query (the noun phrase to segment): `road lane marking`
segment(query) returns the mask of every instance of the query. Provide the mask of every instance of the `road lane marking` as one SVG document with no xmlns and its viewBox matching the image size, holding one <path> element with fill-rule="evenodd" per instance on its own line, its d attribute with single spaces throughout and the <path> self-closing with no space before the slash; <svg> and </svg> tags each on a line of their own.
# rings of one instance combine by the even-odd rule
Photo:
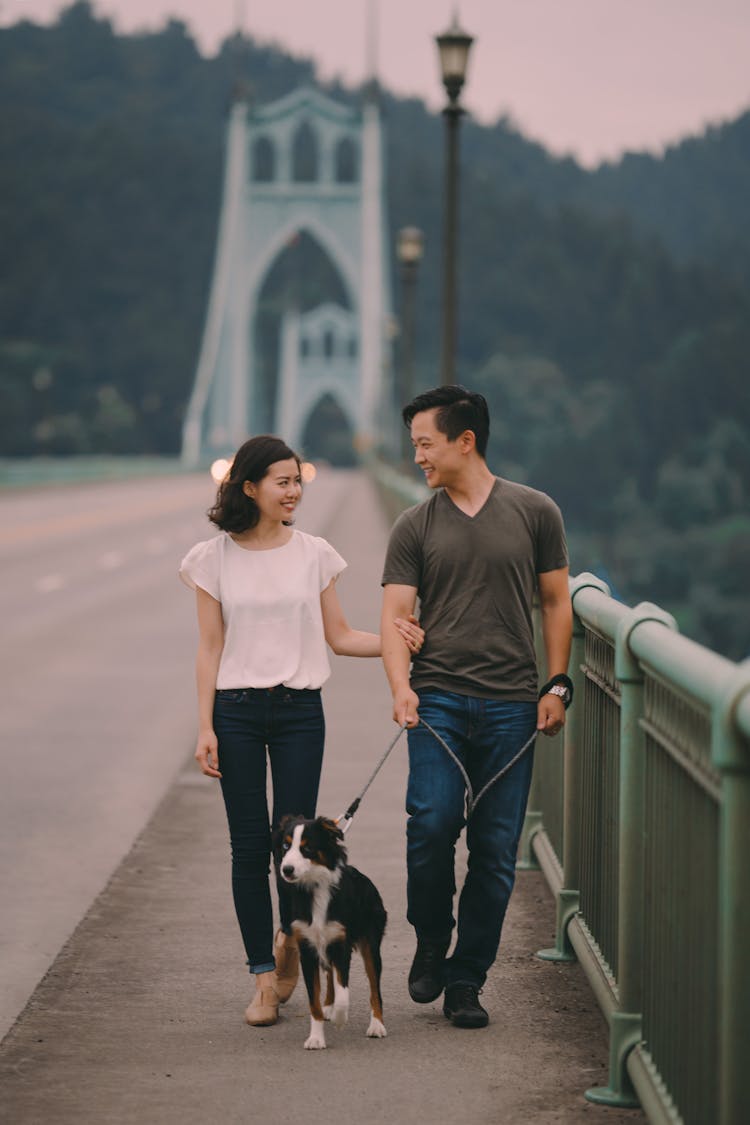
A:
<svg viewBox="0 0 750 1125">
<path fill-rule="evenodd" d="M 182 495 L 176 497 L 155 499 L 150 501 L 141 499 L 122 504 L 116 510 L 88 510 L 74 514 L 46 516 L 28 524 L 0 529 L 0 546 L 8 546 L 37 541 L 41 539 L 72 535 L 77 532 L 94 529 L 100 530 L 142 522 L 143 520 L 185 512 L 195 513 L 200 507 L 193 495 L 186 497 Z"/>
<path fill-rule="evenodd" d="M 38 579 L 35 584 L 35 589 L 41 593 L 49 593 L 54 592 L 64 587 L 66 581 L 61 574 L 51 574 Z"/>
<path fill-rule="evenodd" d="M 60 573 L 46 575 L 34 581 L 34 589 L 40 593 L 52 593 L 65 587 L 70 580 Z M 102 554 L 97 560 L 96 564 L 99 570 L 106 571 L 111 571 L 121 568 L 127 560 L 124 553 L 114 550 Z M 168 548 L 168 543 L 161 538 L 153 537 L 146 545 L 146 553 L 153 555 L 163 555 Z"/>
<path fill-rule="evenodd" d="M 97 562 L 100 569 L 107 570 L 112 570 L 121 566 L 124 560 L 124 556 L 121 552 L 115 551 L 110 551 L 100 556 Z"/>
</svg>

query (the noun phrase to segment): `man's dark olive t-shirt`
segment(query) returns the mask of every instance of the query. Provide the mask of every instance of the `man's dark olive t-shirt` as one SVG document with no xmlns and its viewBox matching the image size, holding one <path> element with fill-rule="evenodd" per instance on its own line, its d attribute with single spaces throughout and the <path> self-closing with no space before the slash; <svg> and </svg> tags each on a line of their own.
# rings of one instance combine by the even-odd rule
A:
<svg viewBox="0 0 750 1125">
<path fill-rule="evenodd" d="M 538 688 L 532 621 L 532 607 L 537 575 L 569 565 L 562 516 L 557 506 L 545 493 L 497 477 L 487 501 L 472 518 L 458 508 L 443 489 L 399 516 L 391 532 L 381 584 L 416 586 L 420 602 L 420 623 L 425 631 L 424 646 L 412 664 L 411 685 L 416 692 L 430 687 L 482 698 L 536 701 Z"/>
</svg>

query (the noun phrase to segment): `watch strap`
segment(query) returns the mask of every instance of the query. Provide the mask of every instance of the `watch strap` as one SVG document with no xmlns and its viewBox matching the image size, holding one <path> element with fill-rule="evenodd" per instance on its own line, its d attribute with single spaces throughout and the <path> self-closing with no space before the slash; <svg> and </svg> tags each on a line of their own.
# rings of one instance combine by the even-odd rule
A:
<svg viewBox="0 0 750 1125">
<path fill-rule="evenodd" d="M 539 693 L 539 698 L 548 693 L 553 686 L 560 685 L 566 689 L 568 694 L 567 700 L 563 700 L 566 711 L 572 703 L 574 690 L 572 680 L 566 674 L 562 673 L 554 676 L 544 684 Z"/>
</svg>

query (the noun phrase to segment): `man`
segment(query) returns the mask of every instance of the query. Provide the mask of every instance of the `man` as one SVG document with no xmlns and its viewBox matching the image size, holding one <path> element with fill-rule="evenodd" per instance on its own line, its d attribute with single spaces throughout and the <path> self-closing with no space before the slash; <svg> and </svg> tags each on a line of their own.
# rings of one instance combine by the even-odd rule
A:
<svg viewBox="0 0 750 1125">
<path fill-rule="evenodd" d="M 393 696 L 394 720 L 409 727 L 409 776 L 407 792 L 407 916 L 417 935 L 417 949 L 409 975 L 409 993 L 416 1003 L 431 1003 L 445 988 L 444 1013 L 456 1027 L 486 1027 L 489 1015 L 479 1002 L 479 992 L 496 957 L 505 913 L 514 881 L 516 856 L 532 771 L 531 749 L 482 798 L 467 823 L 468 871 L 459 899 L 456 945 L 446 960 L 454 926 L 455 843 L 464 824 L 465 788 L 460 769 L 420 719 L 424 719 L 461 760 L 476 794 L 537 731 L 554 736 L 563 726 L 573 687 L 567 675 L 572 625 L 567 552 L 561 512 L 542 492 L 493 476 L 485 460 L 490 418 L 485 398 L 460 386 L 444 386 L 418 396 L 402 410 L 419 465 L 434 495 L 400 515 L 392 530 L 383 575 L 382 653 Z M 409 672 L 409 655 L 392 622 L 413 612 L 418 595 L 425 641 Z M 538 589 L 549 681 L 539 693 L 532 629 L 532 599 Z"/>
</svg>

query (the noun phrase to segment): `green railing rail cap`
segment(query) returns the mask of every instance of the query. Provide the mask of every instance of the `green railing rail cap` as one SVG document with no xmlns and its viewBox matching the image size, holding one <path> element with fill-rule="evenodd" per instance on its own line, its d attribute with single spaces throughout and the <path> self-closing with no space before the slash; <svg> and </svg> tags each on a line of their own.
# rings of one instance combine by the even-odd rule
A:
<svg viewBox="0 0 750 1125">
<path fill-rule="evenodd" d="M 661 624 L 675 632 L 679 631 L 675 618 L 661 607 L 649 602 L 642 602 L 627 611 L 617 625 L 615 640 L 615 676 L 620 683 L 637 682 L 643 679 L 643 675 L 638 658 L 631 651 L 630 640 L 634 630 L 645 623 L 650 622 Z"/>
</svg>

